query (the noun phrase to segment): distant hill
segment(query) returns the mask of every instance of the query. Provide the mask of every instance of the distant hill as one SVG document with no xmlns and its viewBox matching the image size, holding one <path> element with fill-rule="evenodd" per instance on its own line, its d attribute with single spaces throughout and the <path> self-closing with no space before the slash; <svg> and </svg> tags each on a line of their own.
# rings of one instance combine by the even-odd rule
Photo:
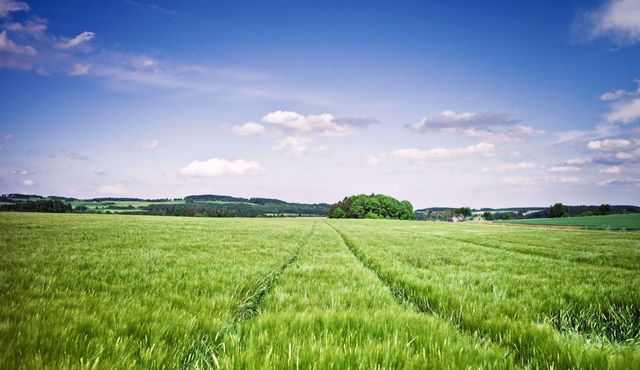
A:
<svg viewBox="0 0 640 370">
<path fill-rule="evenodd" d="M 0 197 L 0 201 L 4 211 L 27 211 L 31 210 L 40 211 L 47 209 L 40 206 L 32 205 L 27 206 L 23 203 L 53 200 L 68 203 L 73 207 L 73 212 L 92 213 L 115 213 L 184 216 L 226 217 L 301 216 L 324 216 L 328 214 L 329 204 L 325 203 L 312 204 L 300 203 L 292 203 L 277 199 L 269 198 L 245 198 L 222 195 L 190 195 L 183 198 L 169 199 L 170 198 L 152 199 L 125 197 L 108 197 L 84 199 L 56 196 L 44 196 L 28 194 L 5 194 Z"/>
<path fill-rule="evenodd" d="M 472 210 L 476 218 L 480 217 L 481 213 L 488 212 L 494 215 L 494 219 L 500 219 L 504 218 L 511 219 L 528 219 L 545 218 L 549 217 L 549 206 L 542 206 L 538 207 L 520 207 L 498 208 L 481 208 Z M 419 219 L 446 219 L 450 218 L 454 208 L 442 207 L 431 207 L 415 210 Z M 589 216 L 594 214 L 598 211 L 599 205 L 577 205 L 573 206 L 567 206 L 569 210 L 569 216 L 573 217 L 580 216 Z M 640 207 L 631 205 L 611 205 L 611 214 L 640 213 Z"/>
</svg>

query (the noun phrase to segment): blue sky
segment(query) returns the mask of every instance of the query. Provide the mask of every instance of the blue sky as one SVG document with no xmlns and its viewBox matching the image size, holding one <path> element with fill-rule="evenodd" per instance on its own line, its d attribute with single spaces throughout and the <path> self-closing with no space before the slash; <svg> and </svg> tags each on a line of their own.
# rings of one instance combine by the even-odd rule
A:
<svg viewBox="0 0 640 370">
<path fill-rule="evenodd" d="M 415 206 L 468 205 L 473 207 L 546 205 L 558 201 L 571 204 L 640 204 L 640 0 L 576 1 L 320 1 L 145 1 L 141 0 L 79 1 L 0 1 L 0 191 L 83 197 L 109 196 L 174 197 L 203 193 L 272 197 L 301 202 L 333 202 L 348 194 L 381 192 L 412 201 Z"/>
</svg>

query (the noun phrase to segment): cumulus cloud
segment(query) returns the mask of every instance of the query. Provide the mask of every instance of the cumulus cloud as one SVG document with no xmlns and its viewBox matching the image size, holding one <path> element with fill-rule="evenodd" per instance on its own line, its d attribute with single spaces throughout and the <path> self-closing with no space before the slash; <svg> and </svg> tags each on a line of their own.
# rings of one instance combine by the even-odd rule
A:
<svg viewBox="0 0 640 370">
<path fill-rule="evenodd" d="M 362 128 L 379 122 L 373 118 L 356 118 L 352 117 L 338 118 L 329 113 L 305 115 L 292 111 L 277 110 L 266 114 L 261 118 L 260 123 L 250 122 L 240 125 L 231 126 L 231 131 L 236 134 L 242 136 L 270 133 L 270 138 L 276 140 L 271 149 L 279 151 L 297 159 L 307 153 L 318 153 L 324 151 L 324 145 L 312 146 L 312 141 L 322 138 L 339 138 L 353 134 Z"/>
<path fill-rule="evenodd" d="M 603 168 L 598 171 L 599 173 L 610 174 L 618 174 L 622 172 L 621 168 L 617 166 L 610 166 L 612 167 L 607 167 Z"/>
<path fill-rule="evenodd" d="M 235 125 L 231 127 L 231 131 L 237 135 L 242 136 L 257 135 L 265 133 L 266 129 L 264 125 L 257 123 L 252 122 L 248 122 L 241 125 Z"/>
<path fill-rule="evenodd" d="M 354 119 L 338 119 L 331 114 L 326 113 L 315 115 L 304 115 L 291 111 L 283 111 L 279 110 L 266 114 L 262 119 L 262 121 L 271 125 L 276 128 L 300 134 L 308 134 L 331 137 L 341 137 L 350 135 L 356 132 L 358 127 L 366 126 L 365 121 L 354 121 Z"/>
<path fill-rule="evenodd" d="M 103 176 L 108 174 L 108 173 L 105 168 L 101 166 L 102 167 L 98 167 L 94 172 L 96 175 Z"/>
<path fill-rule="evenodd" d="M 292 136 L 288 136 L 283 138 L 278 141 L 273 145 L 272 149 L 278 151 L 283 151 L 288 155 L 295 158 L 299 158 L 309 151 L 309 145 L 310 139 L 305 137 Z"/>
<path fill-rule="evenodd" d="M 29 179 L 22 181 L 23 185 L 28 186 L 33 186 L 35 184 L 34 181 L 33 181 Z"/>
<path fill-rule="evenodd" d="M 465 147 L 455 148 L 435 148 L 429 149 L 407 148 L 399 149 L 392 152 L 391 155 L 395 157 L 407 159 L 420 160 L 443 159 L 479 155 L 485 157 L 489 157 L 495 155 L 496 152 L 495 145 L 490 143 L 478 143 L 478 144 Z"/>
<path fill-rule="evenodd" d="M 127 187 L 121 182 L 117 182 L 119 183 L 107 184 L 101 186 L 97 189 L 100 194 L 105 195 L 122 195 L 127 193 L 128 191 Z"/>
<path fill-rule="evenodd" d="M 205 177 L 213 177 L 229 175 L 258 175 L 264 173 L 264 171 L 259 162 L 253 160 L 237 159 L 233 160 L 215 157 L 204 161 L 194 160 L 180 170 L 180 174 L 184 176 Z"/>
<path fill-rule="evenodd" d="M 87 31 L 84 31 L 73 38 L 63 42 L 57 44 L 56 47 L 60 49 L 68 49 L 73 48 L 90 41 L 95 37 L 95 33 Z"/>
<path fill-rule="evenodd" d="M 608 0 L 601 6 L 594 10 L 582 14 L 576 21 L 574 25 L 577 32 L 588 41 L 599 39 L 606 39 L 619 46 L 631 45 L 640 42 L 640 3 L 636 0 Z"/>
<path fill-rule="evenodd" d="M 32 56 L 37 54 L 36 50 L 31 46 L 27 46 L 19 45 L 10 40 L 7 35 L 7 31 L 2 31 L 0 34 L 0 50 L 8 53 L 17 54 L 27 55 Z"/>
<path fill-rule="evenodd" d="M 527 162 L 520 162 L 516 163 L 509 163 L 496 166 L 492 167 L 487 167 L 483 168 L 482 172 L 489 172 L 502 173 L 521 170 L 533 169 L 537 167 L 535 164 Z"/>
<path fill-rule="evenodd" d="M 0 18 L 6 17 L 10 12 L 26 11 L 30 9 L 27 3 L 13 0 L 0 0 Z"/>
</svg>

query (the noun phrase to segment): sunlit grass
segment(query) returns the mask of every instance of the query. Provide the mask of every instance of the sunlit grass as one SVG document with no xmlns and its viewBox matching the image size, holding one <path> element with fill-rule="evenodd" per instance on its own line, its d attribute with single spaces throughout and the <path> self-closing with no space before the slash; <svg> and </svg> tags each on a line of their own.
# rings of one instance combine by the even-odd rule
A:
<svg viewBox="0 0 640 370">
<path fill-rule="evenodd" d="M 424 368 L 447 369 L 474 368 L 546 368 L 623 369 L 640 368 L 640 233 L 512 227 L 493 224 L 461 224 L 376 220 L 274 219 L 224 219 L 101 215 L 0 213 L 0 368 L 23 369 L 46 368 L 336 368 Z"/>
</svg>

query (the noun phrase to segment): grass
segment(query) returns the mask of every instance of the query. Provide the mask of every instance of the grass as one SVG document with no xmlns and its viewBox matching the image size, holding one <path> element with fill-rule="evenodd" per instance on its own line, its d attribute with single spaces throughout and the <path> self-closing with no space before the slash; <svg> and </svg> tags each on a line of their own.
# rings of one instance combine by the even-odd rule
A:
<svg viewBox="0 0 640 370">
<path fill-rule="evenodd" d="M 632 213 L 630 214 L 617 214 L 602 216 L 569 217 L 563 218 L 548 218 L 532 219 L 510 220 L 497 221 L 500 222 L 517 224 L 534 225 L 561 226 L 571 226 L 582 227 L 590 229 L 617 230 L 640 230 L 640 213 Z"/>
<path fill-rule="evenodd" d="M 609 231 L 517 228 L 491 224 L 462 224 L 376 220 L 274 219 L 215 219 L 104 215 L 0 213 L 0 368 L 24 369 L 43 368 L 321 368 L 428 368 L 432 369 L 489 368 L 628 369 L 640 366 L 640 234 Z"/>
</svg>

